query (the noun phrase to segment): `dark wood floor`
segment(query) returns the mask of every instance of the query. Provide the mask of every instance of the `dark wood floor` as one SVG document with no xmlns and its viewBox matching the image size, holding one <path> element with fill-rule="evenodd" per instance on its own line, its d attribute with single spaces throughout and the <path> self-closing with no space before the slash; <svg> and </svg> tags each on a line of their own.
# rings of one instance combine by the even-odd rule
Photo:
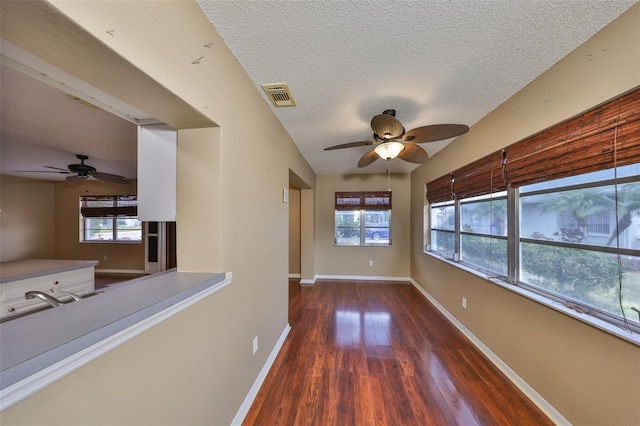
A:
<svg viewBox="0 0 640 426">
<path fill-rule="evenodd" d="M 247 425 L 547 425 L 554 424 L 498 370 L 410 284 L 392 284 L 363 282 L 326 281 L 317 283 L 312 287 L 302 287 L 290 281 L 290 322 L 292 329 L 243 423 Z"/>
<path fill-rule="evenodd" d="M 135 279 L 145 275 L 146 274 L 128 274 L 108 273 L 96 272 L 94 275 L 94 282 L 95 290 L 100 290 L 110 286 L 118 283 Z"/>
</svg>

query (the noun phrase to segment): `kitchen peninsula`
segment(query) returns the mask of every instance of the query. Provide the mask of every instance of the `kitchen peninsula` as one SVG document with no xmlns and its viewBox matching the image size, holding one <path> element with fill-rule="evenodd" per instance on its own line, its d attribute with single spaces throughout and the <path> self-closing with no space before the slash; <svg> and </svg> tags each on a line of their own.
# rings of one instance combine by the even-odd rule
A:
<svg viewBox="0 0 640 426">
<path fill-rule="evenodd" d="M 94 268 L 99 261 L 87 260 L 27 259 L 0 263 L 0 319 L 22 314 L 48 305 L 40 299 L 25 299 L 25 293 L 32 291 L 44 292 L 61 300 L 69 299 L 69 296 L 61 293 L 56 294 L 55 291 L 65 291 L 80 295 L 87 294 L 94 291 Z"/>
</svg>

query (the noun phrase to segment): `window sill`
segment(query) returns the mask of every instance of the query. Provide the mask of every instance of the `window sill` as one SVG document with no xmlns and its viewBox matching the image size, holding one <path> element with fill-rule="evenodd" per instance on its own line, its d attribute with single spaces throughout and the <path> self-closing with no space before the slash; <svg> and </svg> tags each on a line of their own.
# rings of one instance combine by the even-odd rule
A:
<svg viewBox="0 0 640 426">
<path fill-rule="evenodd" d="M 231 283 L 231 273 L 194 273 L 171 270 L 116 285 L 104 290 L 102 294 L 0 324 L 0 412 L 124 343 L 148 329 Z"/>
<path fill-rule="evenodd" d="M 103 240 L 96 240 L 92 241 L 79 241 L 80 244 L 119 244 L 117 245 L 126 244 L 142 244 L 142 241 L 123 241 Z"/>
<path fill-rule="evenodd" d="M 633 344 L 640 346 L 640 335 L 631 331 L 623 329 L 600 319 L 584 313 L 580 313 L 574 310 L 567 308 L 563 304 L 541 295 L 499 279 L 491 277 L 487 274 L 464 265 L 450 260 L 428 251 L 423 251 L 424 254 L 452 266 L 463 270 L 477 277 L 520 295 L 536 302 L 549 308 L 564 314 Z"/>
</svg>

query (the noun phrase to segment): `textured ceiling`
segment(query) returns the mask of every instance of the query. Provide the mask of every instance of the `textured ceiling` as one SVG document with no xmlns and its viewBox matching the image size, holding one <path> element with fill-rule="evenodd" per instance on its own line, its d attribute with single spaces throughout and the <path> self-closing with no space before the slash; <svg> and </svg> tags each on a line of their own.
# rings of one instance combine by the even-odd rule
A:
<svg viewBox="0 0 640 426">
<path fill-rule="evenodd" d="M 357 161 L 371 148 L 363 147 L 323 152 L 324 147 L 355 141 L 372 140 L 370 118 L 386 109 L 397 109 L 397 117 L 408 130 L 425 125 L 447 123 L 474 124 L 622 13 L 636 1 L 567 0 L 499 1 L 461 0 L 443 1 L 237 1 L 198 0 L 199 4 L 258 88 L 261 84 L 287 83 L 297 104 L 295 108 L 273 108 L 276 114 L 317 174 L 368 173 L 386 171 L 386 162 L 379 161 L 363 169 L 357 169 Z M 391 171 L 409 171 L 417 166 L 395 159 L 391 164 Z M 432 156 L 451 140 L 420 145 Z"/>
<path fill-rule="evenodd" d="M 491 1 L 469 0 L 437 1 L 237 1 L 197 0 L 260 91 L 261 84 L 286 82 L 291 89 L 298 107 L 272 109 L 317 174 L 375 173 L 386 171 L 386 162 L 378 161 L 363 169 L 357 168 L 358 159 L 368 151 L 367 147 L 323 151 L 327 146 L 372 139 L 371 118 L 386 109 L 396 109 L 398 118 L 408 130 L 424 125 L 444 123 L 459 123 L 471 126 L 630 7 L 637 0 L 507 0 Z M 64 93 L 2 64 L 0 72 L 1 139 L 0 173 L 61 180 L 67 176 L 54 173 L 13 173 L 14 170 L 46 170 L 45 165 L 63 168 L 76 161 L 75 153 L 90 155 L 88 163 L 101 171 L 136 178 L 136 126 L 101 110 L 72 101 Z M 391 172 L 407 172 L 416 167 L 399 159 L 391 162 Z M 420 145 L 432 156 L 450 140 Z M 3 43 L 3 56 L 9 52 L 7 43 Z M 140 119 L 140 111 L 130 113 Z M 109 106 L 118 101 L 110 98 Z"/>
<path fill-rule="evenodd" d="M 80 163 L 75 154 L 82 154 L 90 157 L 87 163 L 102 172 L 121 175 L 134 180 L 137 175 L 137 126 L 93 105 L 80 101 L 75 97 L 2 63 L 0 67 L 0 141 L 0 170 L 2 174 L 46 180 L 63 180 L 69 175 L 56 172 L 44 166 L 66 169 L 69 164 Z"/>
</svg>

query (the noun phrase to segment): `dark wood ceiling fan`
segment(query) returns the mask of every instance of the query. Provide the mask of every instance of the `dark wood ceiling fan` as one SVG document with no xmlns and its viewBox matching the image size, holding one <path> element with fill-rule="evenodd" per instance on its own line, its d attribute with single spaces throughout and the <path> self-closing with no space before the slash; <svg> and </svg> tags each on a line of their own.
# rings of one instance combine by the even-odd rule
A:
<svg viewBox="0 0 640 426">
<path fill-rule="evenodd" d="M 80 160 L 80 164 L 68 164 L 67 169 L 51 166 L 44 166 L 44 167 L 53 170 L 41 171 L 14 171 L 17 172 L 40 173 L 52 173 L 69 174 L 70 176 L 66 177 L 66 181 L 84 180 L 90 177 L 103 181 L 118 184 L 126 184 L 130 181 L 125 177 L 119 175 L 96 171 L 98 170 L 94 167 L 84 163 L 90 158 L 86 155 L 76 154 L 76 157 Z"/>
<path fill-rule="evenodd" d="M 365 154 L 358 162 L 358 167 L 365 167 L 371 164 L 379 158 L 390 160 L 396 157 L 409 162 L 420 164 L 428 159 L 427 153 L 417 144 L 437 141 L 452 138 L 463 134 L 470 130 L 468 126 L 460 124 L 443 124 L 422 126 L 406 132 L 401 122 L 395 118 L 396 113 L 395 109 L 388 109 L 372 118 L 371 123 L 374 141 L 363 141 L 351 142 L 333 146 L 324 149 L 325 151 L 364 146 L 374 146 L 374 149 Z"/>
</svg>

